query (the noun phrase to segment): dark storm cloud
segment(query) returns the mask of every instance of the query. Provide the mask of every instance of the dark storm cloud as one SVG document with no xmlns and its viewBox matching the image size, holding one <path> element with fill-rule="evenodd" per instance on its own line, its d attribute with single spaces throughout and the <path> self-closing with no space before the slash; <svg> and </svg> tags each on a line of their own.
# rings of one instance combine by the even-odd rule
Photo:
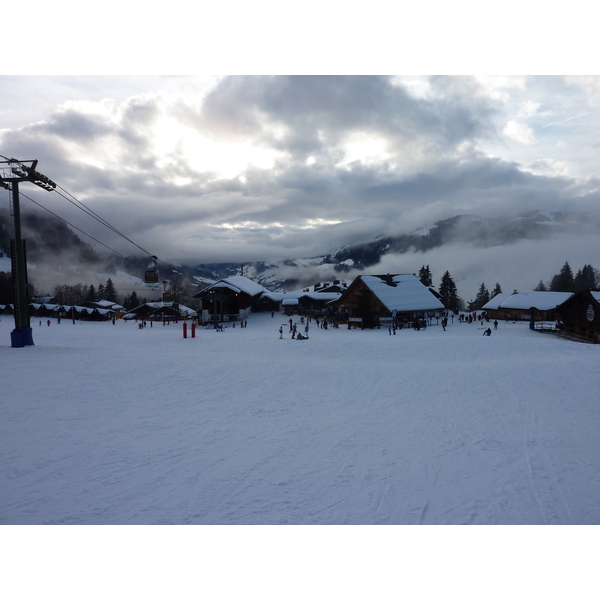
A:
<svg viewBox="0 0 600 600">
<path fill-rule="evenodd" d="M 97 137 L 113 133 L 114 128 L 97 116 L 86 115 L 71 109 L 54 114 L 49 122 L 43 122 L 32 126 L 31 131 L 34 135 L 54 135 L 61 138 L 73 140 L 82 143 L 89 143 L 94 141 Z"/>
<path fill-rule="evenodd" d="M 380 135 L 395 145 L 427 140 L 442 148 L 454 145 L 465 139 L 491 133 L 490 119 L 497 111 L 492 102 L 483 96 L 477 84 L 466 77 L 463 85 L 450 85 L 445 78 L 432 78 L 432 86 L 438 94 L 444 94 L 442 99 L 424 99 L 411 96 L 405 88 L 395 84 L 391 78 L 374 76 L 279 76 L 274 77 L 229 77 L 220 82 L 206 98 L 200 115 L 193 121 L 200 127 L 217 135 L 236 139 L 242 136 L 250 136 L 264 144 L 302 158 L 314 153 L 327 154 L 330 148 L 341 142 L 344 136 L 356 132 L 366 131 Z"/>
</svg>

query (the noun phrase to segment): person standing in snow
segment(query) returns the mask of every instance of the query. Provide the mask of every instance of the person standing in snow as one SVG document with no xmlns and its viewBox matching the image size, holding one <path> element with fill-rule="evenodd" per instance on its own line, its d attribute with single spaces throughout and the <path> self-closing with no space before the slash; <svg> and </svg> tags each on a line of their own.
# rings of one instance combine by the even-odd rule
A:
<svg viewBox="0 0 600 600">
<path fill-rule="evenodd" d="M 494 329 L 496 330 L 498 326 L 498 322 L 496 319 L 493 324 L 494 324 Z"/>
<path fill-rule="evenodd" d="M 283 339 L 283 330 L 282 325 L 279 329 L 280 337 L 279 339 Z"/>
</svg>

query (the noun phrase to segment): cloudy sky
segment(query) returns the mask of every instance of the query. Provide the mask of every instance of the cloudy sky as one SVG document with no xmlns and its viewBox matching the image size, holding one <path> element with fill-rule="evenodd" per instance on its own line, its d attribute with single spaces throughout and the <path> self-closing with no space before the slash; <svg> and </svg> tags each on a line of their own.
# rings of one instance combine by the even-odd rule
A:
<svg viewBox="0 0 600 600">
<path fill-rule="evenodd" d="M 346 62 L 341 75 L 131 75 L 80 74 L 46 75 L 12 73 L 0 76 L 0 154 L 21 159 L 39 159 L 38 169 L 146 249 L 171 262 L 237 262 L 318 256 L 339 246 L 372 240 L 375 236 L 406 232 L 459 213 L 508 214 L 528 209 L 598 211 L 600 183 L 600 77 L 544 75 L 489 76 L 471 75 L 353 75 Z M 56 195 L 31 188 L 28 195 L 123 253 L 134 252 Z"/>
</svg>

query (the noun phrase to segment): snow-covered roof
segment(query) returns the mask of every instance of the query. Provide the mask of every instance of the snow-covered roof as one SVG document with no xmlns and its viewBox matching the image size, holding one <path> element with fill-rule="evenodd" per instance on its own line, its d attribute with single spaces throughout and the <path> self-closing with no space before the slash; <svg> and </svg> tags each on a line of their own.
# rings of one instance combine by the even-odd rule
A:
<svg viewBox="0 0 600 600">
<path fill-rule="evenodd" d="M 302 298 L 310 298 L 310 299 L 328 302 L 329 301 L 338 299 L 342 294 L 338 292 L 316 292 L 294 291 L 289 292 L 264 292 L 262 296 L 278 302 L 282 302 L 287 299 L 293 298 L 298 300 Z"/>
<path fill-rule="evenodd" d="M 495 296 L 487 303 L 481 309 L 488 310 L 497 310 L 503 302 L 509 298 L 512 295 L 508 293 L 500 293 Z"/>
<path fill-rule="evenodd" d="M 590 293 L 595 300 L 599 302 L 600 302 L 600 291 L 590 291 Z"/>
<path fill-rule="evenodd" d="M 267 291 L 263 286 L 244 276 L 236 276 L 223 279 L 202 290 L 204 292 L 211 289 L 226 287 L 235 291 L 241 291 L 251 296 L 255 296 Z"/>
<path fill-rule="evenodd" d="M 35 310 L 39 310 L 40 308 L 44 307 L 48 310 L 55 312 L 61 312 L 59 311 L 69 312 L 74 308 L 76 312 L 82 313 L 91 314 L 95 311 L 102 315 L 105 315 L 116 312 L 112 309 L 106 309 L 85 307 L 74 305 L 67 305 L 44 303 L 40 304 L 36 303 L 32 303 L 31 305 Z"/>
<path fill-rule="evenodd" d="M 282 300 L 282 306 L 292 306 L 298 305 L 299 301 L 298 298 L 290 298 L 292 297 Z"/>
<path fill-rule="evenodd" d="M 362 276 L 361 279 L 373 292 L 384 305 L 391 311 L 396 310 L 399 312 L 445 309 L 443 303 L 425 286 L 412 274 L 401 274 L 397 275 L 389 276 L 393 284 L 388 284 L 384 278 L 377 276 Z"/>
<path fill-rule="evenodd" d="M 36 303 L 41 304 L 45 304 L 51 302 L 55 299 L 54 298 L 53 296 L 39 296 L 41 297 L 37 297 L 34 299 Z"/>
<path fill-rule="evenodd" d="M 124 307 L 114 302 L 106 300 L 97 300 L 92 302 L 95 304 L 99 306 L 100 307 L 107 308 L 111 308 L 116 310 L 121 309 L 125 308 Z"/>
<path fill-rule="evenodd" d="M 264 292 L 262 296 L 263 298 L 267 298 L 274 301 L 279 302 L 288 297 L 297 297 L 294 292 L 287 293 L 283 292 Z"/>
<path fill-rule="evenodd" d="M 573 295 L 572 292 L 559 292 L 527 291 L 509 295 L 505 300 L 498 305 L 498 308 L 519 309 L 525 309 L 534 308 L 540 310 L 550 310 L 555 308 L 564 302 Z M 488 302 L 483 308 L 492 308 Z"/>
<path fill-rule="evenodd" d="M 154 310 L 164 308 L 165 304 L 162 302 L 150 302 L 141 305 L 133 309 L 129 310 L 125 316 L 125 318 L 135 318 L 136 313 L 142 308 L 146 306 Z M 195 310 L 186 306 L 180 304 L 178 309 L 181 314 L 191 316 L 197 314 Z M 167 308 L 171 308 L 170 304 Z"/>
</svg>

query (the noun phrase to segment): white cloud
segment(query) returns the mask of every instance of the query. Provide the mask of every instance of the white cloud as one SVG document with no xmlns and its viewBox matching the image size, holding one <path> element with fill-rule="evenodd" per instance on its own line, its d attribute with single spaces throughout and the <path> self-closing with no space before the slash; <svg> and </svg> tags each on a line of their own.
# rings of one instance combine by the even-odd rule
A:
<svg viewBox="0 0 600 600">
<path fill-rule="evenodd" d="M 381 77 L 113 78 L 9 78 L 0 109 L 12 113 L 0 135 L 1 153 L 40 160 L 39 169 L 99 212 L 143 246 L 159 251 L 171 260 L 213 261 L 308 256 L 327 253 L 332 247 L 369 240 L 381 234 L 406 232 L 464 211 L 486 212 L 594 204 L 589 196 L 598 185 L 584 185 L 598 176 L 599 152 L 593 132 L 600 126 L 600 116 L 588 108 L 598 80 L 565 82 L 560 78 L 510 77 L 397 77 L 390 80 Z M 34 105 L 32 91 L 42 86 L 47 92 Z M 568 185 L 577 183 L 580 192 L 574 202 Z M 549 114 L 561 127 L 543 127 Z M 587 115 L 585 119 L 572 119 L 573 115 Z"/>
<path fill-rule="evenodd" d="M 531 145 L 537 143 L 535 135 L 532 129 L 528 125 L 514 121 L 509 121 L 504 128 L 502 133 L 507 137 L 521 144 Z"/>
</svg>

